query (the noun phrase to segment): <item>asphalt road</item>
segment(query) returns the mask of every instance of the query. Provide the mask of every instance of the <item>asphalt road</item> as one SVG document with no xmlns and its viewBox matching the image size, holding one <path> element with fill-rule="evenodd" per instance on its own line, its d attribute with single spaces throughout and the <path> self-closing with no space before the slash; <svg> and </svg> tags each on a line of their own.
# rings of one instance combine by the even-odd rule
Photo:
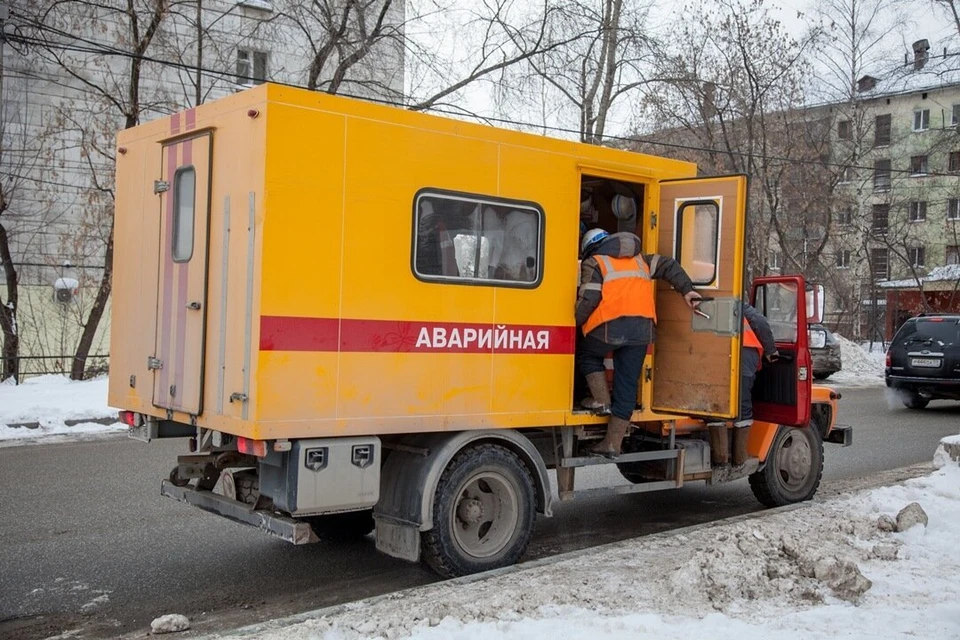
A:
<svg viewBox="0 0 960 640">
<path fill-rule="evenodd" d="M 152 619 L 165 613 L 185 613 L 197 631 L 209 632 L 432 582 L 436 577 L 422 567 L 376 554 L 372 539 L 346 544 L 321 544 L 297 547 L 273 540 L 256 531 L 158 496 L 159 483 L 186 445 L 178 440 L 145 444 L 121 438 L 93 441 L 0 448 L 0 637 L 10 639 L 44 638 L 75 630 L 78 638 L 101 638 L 145 634 Z M 525 560 L 759 510 L 745 479 L 722 486 L 688 485 L 679 491 L 590 498 L 555 504 L 555 518 L 540 518 Z M 883 389 L 844 390 L 839 421 L 855 427 L 853 447 L 827 445 L 823 490 L 842 488 L 845 479 L 929 461 L 940 437 L 960 431 L 960 403 L 934 402 L 924 411 L 910 411 L 886 399 Z M 577 478 L 587 486 L 620 479 L 615 470 L 588 469 Z"/>
</svg>

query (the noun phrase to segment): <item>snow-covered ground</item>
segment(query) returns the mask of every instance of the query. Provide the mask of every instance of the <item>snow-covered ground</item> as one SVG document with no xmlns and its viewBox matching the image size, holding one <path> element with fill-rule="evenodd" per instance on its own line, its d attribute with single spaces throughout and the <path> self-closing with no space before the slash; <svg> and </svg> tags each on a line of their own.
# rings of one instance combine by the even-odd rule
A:
<svg viewBox="0 0 960 640">
<path fill-rule="evenodd" d="M 521 640 L 549 637 L 569 639 L 580 638 L 755 640 L 823 638 L 960 638 L 960 558 L 960 467 L 941 454 L 938 461 L 945 466 L 928 476 L 794 509 L 676 533 L 660 534 L 609 545 L 478 580 L 450 581 L 343 606 L 295 624 L 276 621 L 223 636 L 267 640 L 346 640 L 366 638 Z M 930 522 L 895 532 L 898 513 L 911 503 L 919 503 Z"/>
<path fill-rule="evenodd" d="M 56 436 L 83 434 L 95 434 L 124 431 L 126 427 L 119 423 L 104 425 L 91 422 L 75 422 L 116 418 L 117 411 L 107 407 L 107 380 L 106 376 L 86 381 L 71 381 L 65 376 L 48 375 L 26 379 L 21 385 L 15 385 L 10 382 L 0 384 L 0 441 L 19 441 Z M 37 428 L 20 427 L 14 428 L 7 425 L 38 424 Z"/>
<path fill-rule="evenodd" d="M 884 386 L 885 350 L 882 344 L 875 343 L 871 351 L 869 345 L 860 345 L 843 337 L 838 334 L 834 334 L 841 347 L 842 370 L 833 374 L 823 383 L 832 386 L 855 387 Z"/>
</svg>

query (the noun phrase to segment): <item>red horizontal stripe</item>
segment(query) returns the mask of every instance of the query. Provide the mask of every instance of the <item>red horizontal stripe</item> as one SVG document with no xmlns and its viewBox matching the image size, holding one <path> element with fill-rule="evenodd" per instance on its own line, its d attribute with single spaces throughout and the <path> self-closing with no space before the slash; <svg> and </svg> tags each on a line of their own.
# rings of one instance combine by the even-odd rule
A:
<svg viewBox="0 0 960 640">
<path fill-rule="evenodd" d="M 261 321 L 260 351 L 368 352 L 542 354 L 574 354 L 575 326 L 501 325 L 462 323 L 314 318 L 275 316 L 262 316 Z"/>
</svg>

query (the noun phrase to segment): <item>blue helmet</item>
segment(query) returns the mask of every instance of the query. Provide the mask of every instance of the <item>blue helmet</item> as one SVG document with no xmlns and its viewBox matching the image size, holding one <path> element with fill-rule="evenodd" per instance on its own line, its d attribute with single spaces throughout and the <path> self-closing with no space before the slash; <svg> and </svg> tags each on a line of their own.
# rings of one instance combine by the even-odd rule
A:
<svg viewBox="0 0 960 640">
<path fill-rule="evenodd" d="M 581 254 L 585 254 L 590 247 L 600 242 L 609 236 L 608 232 L 602 229 L 596 228 L 588 231 L 584 234 L 581 243 Z"/>
</svg>

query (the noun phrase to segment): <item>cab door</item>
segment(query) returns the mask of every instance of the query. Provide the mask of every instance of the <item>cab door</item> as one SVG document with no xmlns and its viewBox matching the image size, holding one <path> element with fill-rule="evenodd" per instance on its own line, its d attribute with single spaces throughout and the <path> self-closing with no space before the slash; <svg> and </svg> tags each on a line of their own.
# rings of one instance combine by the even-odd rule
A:
<svg viewBox="0 0 960 640">
<path fill-rule="evenodd" d="M 738 414 L 740 328 L 745 246 L 744 237 L 747 184 L 746 175 L 663 181 L 659 184 L 658 254 L 677 259 L 693 281 L 698 292 L 709 300 L 701 304 L 702 316 L 692 312 L 683 299 L 666 281 L 657 280 L 657 322 L 654 355 L 652 407 L 655 411 L 721 419 L 732 419 Z"/>
<path fill-rule="evenodd" d="M 805 427 L 810 423 L 812 380 L 811 357 L 808 346 L 808 321 L 818 316 L 814 297 L 808 295 L 803 276 L 756 277 L 753 284 L 751 299 L 754 307 L 767 318 L 775 337 L 779 359 L 773 363 L 765 362 L 758 373 L 752 392 L 754 419 L 790 426 Z"/>
<path fill-rule="evenodd" d="M 160 237 L 157 324 L 155 354 L 149 365 L 155 370 L 153 400 L 155 406 L 197 415 L 202 412 L 203 359 L 205 339 L 208 229 L 212 132 L 208 132 L 170 142 L 162 146 L 162 176 L 155 189 L 160 197 Z"/>
</svg>

